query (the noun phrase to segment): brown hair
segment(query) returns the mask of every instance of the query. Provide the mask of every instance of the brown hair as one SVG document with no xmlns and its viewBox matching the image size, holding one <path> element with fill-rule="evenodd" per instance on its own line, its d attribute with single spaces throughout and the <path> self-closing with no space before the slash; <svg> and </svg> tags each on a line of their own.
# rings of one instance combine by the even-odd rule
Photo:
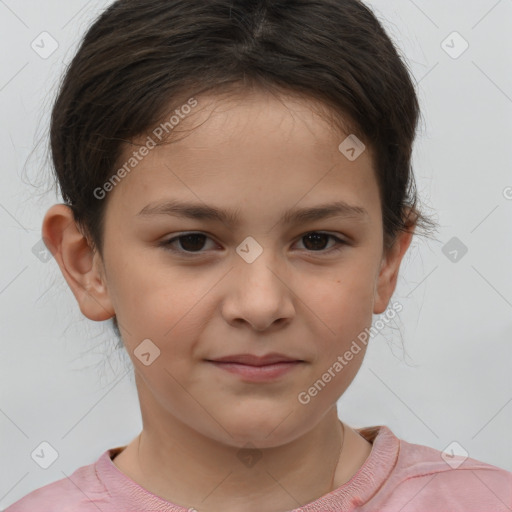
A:
<svg viewBox="0 0 512 512">
<path fill-rule="evenodd" d="M 190 98 L 207 91 L 222 94 L 253 88 L 292 93 L 321 101 L 338 121 L 371 148 L 381 197 L 385 248 L 390 247 L 398 231 L 407 230 L 413 226 L 427 234 L 435 224 L 418 210 L 416 189 L 411 167 L 411 153 L 420 111 L 416 93 L 405 63 L 373 12 L 359 0 L 117 0 L 106 9 L 89 28 L 63 78 L 52 110 L 50 140 L 53 163 L 63 199 L 72 209 L 76 223 L 83 228 L 92 246 L 102 254 L 104 215 L 107 201 L 96 198 L 94 190 L 104 185 L 115 172 L 122 150 L 135 138 L 148 133 L 171 111 Z"/>
</svg>

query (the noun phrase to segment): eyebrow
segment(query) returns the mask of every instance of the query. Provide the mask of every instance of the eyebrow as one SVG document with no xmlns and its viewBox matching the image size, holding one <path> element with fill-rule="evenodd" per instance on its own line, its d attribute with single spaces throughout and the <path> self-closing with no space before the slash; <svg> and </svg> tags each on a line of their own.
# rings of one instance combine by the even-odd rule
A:
<svg viewBox="0 0 512 512">
<path fill-rule="evenodd" d="M 185 202 L 171 199 L 163 202 L 155 203 L 151 203 L 145 206 L 137 215 L 142 217 L 160 215 L 166 215 L 189 218 L 199 220 L 207 220 L 221 222 L 230 226 L 236 225 L 239 221 L 239 215 L 238 211 L 229 210 L 216 208 L 211 206 L 198 203 Z M 285 212 L 282 218 L 281 223 L 285 225 L 296 223 L 302 223 L 315 221 L 333 217 L 340 217 L 353 218 L 360 221 L 368 220 L 369 216 L 368 211 L 361 206 L 349 204 L 343 201 L 337 201 L 312 207 L 298 208 L 293 208 Z"/>
</svg>

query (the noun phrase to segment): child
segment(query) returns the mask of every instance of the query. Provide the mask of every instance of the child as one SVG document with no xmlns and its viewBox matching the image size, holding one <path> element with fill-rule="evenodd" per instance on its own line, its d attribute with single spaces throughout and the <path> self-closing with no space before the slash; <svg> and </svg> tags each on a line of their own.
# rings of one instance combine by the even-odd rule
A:
<svg viewBox="0 0 512 512">
<path fill-rule="evenodd" d="M 357 0 L 117 0 L 91 26 L 65 75 L 51 115 L 51 151 L 64 203 L 52 206 L 43 220 L 43 236 L 86 317 L 97 322 L 111 318 L 134 365 L 144 429 L 130 444 L 105 451 L 94 464 L 78 468 L 71 476 L 37 489 L 8 508 L 6 512 L 237 511 L 503 511 L 512 509 L 512 474 L 495 466 L 400 440 L 384 425 L 355 429 L 338 419 L 337 402 L 356 376 L 367 348 L 363 332 L 371 325 L 372 315 L 386 312 L 396 285 L 400 264 L 414 234 L 435 225 L 418 210 L 410 162 L 419 109 L 411 78 L 396 49 L 369 8 Z"/>
</svg>

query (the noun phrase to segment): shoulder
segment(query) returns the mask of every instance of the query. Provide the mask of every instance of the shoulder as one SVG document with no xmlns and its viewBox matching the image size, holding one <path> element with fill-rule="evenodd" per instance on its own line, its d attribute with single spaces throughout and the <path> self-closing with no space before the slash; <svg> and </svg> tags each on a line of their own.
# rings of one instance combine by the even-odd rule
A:
<svg viewBox="0 0 512 512">
<path fill-rule="evenodd" d="M 108 494 L 104 486 L 98 478 L 95 469 L 96 463 L 83 466 L 74 471 L 71 475 L 36 489 L 26 495 L 5 509 L 4 512 L 47 512 L 53 510 L 61 512 L 98 512 L 98 503 L 105 502 L 105 494 Z"/>
<path fill-rule="evenodd" d="M 512 507 L 512 473 L 506 470 L 467 456 L 455 455 L 451 450 L 445 452 L 423 445 L 411 443 L 400 439 L 396 464 L 380 494 L 382 496 L 387 494 L 391 507 L 402 506 L 409 512 L 424 510 L 449 511 L 510 511 Z"/>
</svg>

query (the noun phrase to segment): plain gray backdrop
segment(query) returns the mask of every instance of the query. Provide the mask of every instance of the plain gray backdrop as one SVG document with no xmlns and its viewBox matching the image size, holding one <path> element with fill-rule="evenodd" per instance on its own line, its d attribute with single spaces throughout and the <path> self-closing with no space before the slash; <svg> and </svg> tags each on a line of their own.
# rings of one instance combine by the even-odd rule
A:
<svg viewBox="0 0 512 512">
<path fill-rule="evenodd" d="M 368 2 L 402 52 L 416 80 L 422 113 L 413 162 L 420 197 L 426 210 L 441 224 L 435 241 L 416 238 L 404 260 L 394 300 L 404 305 L 399 318 L 372 338 L 361 371 L 339 402 L 339 416 L 353 427 L 386 424 L 402 439 L 442 450 L 456 446 L 454 450 L 512 471 L 512 342 L 512 73 L 512 0 L 447 1 L 376 0 Z M 70 475 L 78 467 L 92 463 L 108 448 L 126 444 L 138 434 L 142 426 L 134 379 L 121 352 L 113 349 L 116 340 L 108 322 L 96 323 L 84 318 L 54 259 L 46 257 L 41 245 L 41 222 L 48 207 L 63 200 L 53 191 L 45 147 L 51 106 L 61 76 L 92 19 L 112 2 L 77 0 L 0 0 L 0 92 L 2 176 L 0 191 L 1 263 L 0 286 L 1 393 L 0 410 L 0 508 L 4 508 L 34 489 Z M 44 470 L 30 456 L 45 441 L 59 454 L 51 466 Z"/>
</svg>

